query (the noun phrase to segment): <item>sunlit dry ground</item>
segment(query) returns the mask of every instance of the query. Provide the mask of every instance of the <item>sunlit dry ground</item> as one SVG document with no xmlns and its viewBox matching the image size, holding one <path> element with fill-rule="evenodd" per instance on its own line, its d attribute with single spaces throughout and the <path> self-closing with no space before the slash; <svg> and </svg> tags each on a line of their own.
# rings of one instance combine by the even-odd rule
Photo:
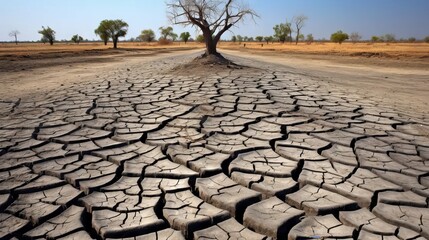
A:
<svg viewBox="0 0 429 240">
<path fill-rule="evenodd" d="M 298 54 L 240 49 L 222 51 L 228 58 L 245 67 L 241 69 L 198 65 L 189 70 L 171 71 L 172 67 L 189 61 L 203 51 L 180 46 L 176 48 L 150 49 L 123 48 L 119 50 L 95 50 L 70 52 L 56 51 L 43 53 L 49 46 L 24 57 L 3 57 L 0 66 L 0 239 L 213 239 L 391 239 L 424 239 L 429 237 L 429 177 L 428 72 L 424 60 L 405 60 L 314 54 Z"/>
<path fill-rule="evenodd" d="M 296 45 L 293 43 L 283 43 L 249 42 L 236 43 L 228 42 L 220 42 L 219 47 L 223 49 L 231 49 L 271 51 L 294 53 L 319 54 L 329 54 L 349 56 L 375 57 L 396 58 L 412 58 L 429 59 L 429 43 L 357 43 L 355 44 L 348 42 L 341 44 L 326 42 L 315 42 L 311 44 L 303 43 Z M 70 43 L 56 43 L 52 46 L 40 43 L 21 43 L 17 45 L 9 43 L 4 43 L 0 44 L 0 57 L 25 56 L 30 56 L 36 54 L 66 52 L 77 52 L 95 50 L 105 50 L 113 47 L 111 41 L 106 45 L 100 42 L 94 43 L 82 43 L 78 44 Z M 126 49 L 132 48 L 142 50 L 165 49 L 178 48 L 182 49 L 197 48 L 203 48 L 204 44 L 189 41 L 186 45 L 184 42 L 178 42 L 168 45 L 161 45 L 157 43 L 129 42 L 119 42 L 119 48 Z"/>
<path fill-rule="evenodd" d="M 242 49 L 244 48 L 254 50 L 265 50 L 292 53 L 323 54 L 350 56 L 375 57 L 396 58 L 414 58 L 429 59 L 429 43 L 357 43 L 355 44 L 348 42 L 341 44 L 326 42 L 315 42 L 311 44 L 304 43 L 300 43 L 296 46 L 295 43 L 271 43 L 267 44 L 266 42 L 256 43 L 255 42 L 249 43 L 243 43 L 240 44 L 236 43 L 222 43 L 220 47 L 228 49 Z"/>
<path fill-rule="evenodd" d="M 194 65 L 189 70 L 171 71 L 172 67 L 188 62 L 202 52 L 202 45 L 177 43 L 169 46 L 121 43 L 119 51 L 100 44 L 64 45 L 8 45 L 1 49 L 0 70 L 0 239 L 120 239 L 129 237 L 139 239 L 271 239 L 306 239 L 310 238 L 351 239 L 423 239 L 429 237 L 428 219 L 429 175 L 428 75 L 427 59 L 413 55 L 411 50 L 401 50 L 407 55 L 397 59 L 381 53 L 375 57 L 352 56 L 352 45 L 299 45 L 294 48 L 320 49 L 320 53 L 295 53 L 291 50 L 259 51 L 237 44 L 220 50 L 226 57 L 245 67 L 241 69 Z M 344 47 L 346 56 L 327 54 L 330 49 Z M 286 44 L 280 48 L 294 47 Z"/>
<path fill-rule="evenodd" d="M 111 41 L 106 45 L 100 42 L 88 43 L 83 42 L 79 44 L 71 43 L 55 43 L 52 46 L 48 44 L 38 43 L 21 43 L 17 45 L 10 43 L 0 43 L 0 58 L 15 57 L 30 57 L 43 54 L 74 53 L 78 54 L 78 53 L 94 51 L 98 54 L 102 53 L 104 49 L 105 50 L 111 49 L 113 47 Z M 166 45 L 161 45 L 157 43 L 129 42 L 119 42 L 118 45 L 119 49 L 129 49 L 129 48 L 141 50 L 149 50 L 172 49 L 170 48 L 179 49 L 200 48 L 204 45 L 197 43 L 177 43 Z"/>
</svg>

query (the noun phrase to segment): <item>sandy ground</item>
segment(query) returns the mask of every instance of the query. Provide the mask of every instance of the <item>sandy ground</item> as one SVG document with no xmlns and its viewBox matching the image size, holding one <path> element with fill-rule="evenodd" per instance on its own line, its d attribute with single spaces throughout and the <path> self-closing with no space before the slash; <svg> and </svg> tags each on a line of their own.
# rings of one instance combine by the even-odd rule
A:
<svg viewBox="0 0 429 240">
<path fill-rule="evenodd" d="M 426 61 L 411 61 L 388 59 L 370 59 L 344 56 L 338 57 L 319 55 L 287 54 L 263 52 L 256 52 L 229 50 L 224 50 L 221 51 L 227 55 L 238 56 L 272 64 L 282 65 L 288 71 L 308 75 L 337 86 L 342 86 L 349 89 L 353 89 L 365 96 L 380 97 L 388 103 L 408 106 L 428 112 L 429 92 L 429 63 Z"/>
<path fill-rule="evenodd" d="M 59 87 L 75 84 L 81 82 L 91 81 L 106 75 L 114 74 L 115 71 L 127 69 L 130 65 L 139 64 L 156 63 L 163 58 L 193 53 L 200 50 L 188 50 L 184 51 L 178 50 L 161 50 L 163 51 L 123 52 L 119 52 L 114 51 L 110 54 L 104 54 L 96 56 L 83 56 L 53 57 L 30 59 L 22 59 L 10 62 L 6 60 L 0 61 L 1 66 L 0 69 L 0 93 L 1 99 L 11 99 L 28 97 L 44 93 L 42 92 L 52 91 Z"/>
<path fill-rule="evenodd" d="M 288 54 L 277 52 L 270 52 L 241 50 L 230 50 L 222 49 L 221 52 L 229 56 L 255 60 L 266 63 L 260 67 L 268 67 L 272 64 L 281 65 L 288 71 L 308 75 L 330 84 L 356 90 L 364 96 L 373 96 L 380 97 L 388 103 L 404 105 L 425 111 L 429 110 L 429 63 L 424 59 L 419 61 L 413 60 L 378 59 L 359 57 L 295 54 Z M 141 51 L 133 50 L 119 50 L 97 54 L 93 52 L 74 56 L 63 54 L 39 56 L 35 58 L 6 59 L 0 60 L 0 91 L 1 99 L 7 99 L 29 97 L 48 91 L 52 91 L 59 87 L 80 82 L 91 81 L 100 77 L 104 74 L 110 74 L 119 69 L 127 69 L 130 65 L 143 64 L 156 64 L 161 63 L 163 58 L 196 53 L 201 50 L 173 50 L 147 50 Z"/>
</svg>

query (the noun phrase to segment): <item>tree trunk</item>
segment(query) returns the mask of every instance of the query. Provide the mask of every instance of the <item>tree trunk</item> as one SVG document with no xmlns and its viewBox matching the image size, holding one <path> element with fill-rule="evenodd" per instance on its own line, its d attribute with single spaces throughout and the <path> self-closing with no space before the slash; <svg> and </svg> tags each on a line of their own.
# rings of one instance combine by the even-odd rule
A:
<svg viewBox="0 0 429 240">
<path fill-rule="evenodd" d="M 15 42 L 17 46 L 18 44 L 18 42 L 16 34 L 15 36 Z"/>
<path fill-rule="evenodd" d="M 107 45 L 108 41 L 104 41 L 104 45 Z"/>
<path fill-rule="evenodd" d="M 118 38 L 113 38 L 113 41 L 114 49 L 117 49 L 117 46 Z"/>
<path fill-rule="evenodd" d="M 296 40 L 296 46 L 298 44 L 300 31 L 301 30 L 297 29 Z"/>
<path fill-rule="evenodd" d="M 53 40 L 49 40 L 50 45 L 53 45 L 54 41 L 53 43 Z"/>
<path fill-rule="evenodd" d="M 206 55 L 218 55 L 216 46 L 217 44 L 213 38 L 210 30 L 202 32 L 205 39 L 206 47 Z"/>
</svg>

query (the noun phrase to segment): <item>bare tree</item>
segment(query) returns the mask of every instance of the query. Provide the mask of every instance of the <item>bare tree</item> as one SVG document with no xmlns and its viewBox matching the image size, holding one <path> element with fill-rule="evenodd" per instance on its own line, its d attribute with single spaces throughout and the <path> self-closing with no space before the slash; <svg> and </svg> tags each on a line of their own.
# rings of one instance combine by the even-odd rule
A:
<svg viewBox="0 0 429 240">
<path fill-rule="evenodd" d="M 247 15 L 253 18 L 258 16 L 253 10 L 246 6 L 237 2 L 237 0 L 170 0 L 167 4 L 169 10 L 168 14 L 170 19 L 173 24 L 178 24 L 195 26 L 201 29 L 205 40 L 206 48 L 205 56 L 212 55 L 216 55 L 220 56 L 217 51 L 217 44 L 221 38 L 221 36 L 233 26 L 244 20 Z"/>
<path fill-rule="evenodd" d="M 358 32 L 354 32 L 350 34 L 350 39 L 352 42 L 353 43 L 359 42 L 362 38 L 362 37 Z"/>
<path fill-rule="evenodd" d="M 17 36 L 18 35 L 21 33 L 17 30 L 14 30 L 10 32 L 9 35 L 10 37 L 14 37 L 15 38 L 15 42 L 17 46 L 18 45 L 18 41 Z"/>
<path fill-rule="evenodd" d="M 304 15 L 301 15 L 294 17 L 292 21 L 294 23 L 296 30 L 296 44 L 298 44 L 300 33 L 301 29 L 304 27 L 305 23 L 308 19 L 308 17 Z"/>
</svg>

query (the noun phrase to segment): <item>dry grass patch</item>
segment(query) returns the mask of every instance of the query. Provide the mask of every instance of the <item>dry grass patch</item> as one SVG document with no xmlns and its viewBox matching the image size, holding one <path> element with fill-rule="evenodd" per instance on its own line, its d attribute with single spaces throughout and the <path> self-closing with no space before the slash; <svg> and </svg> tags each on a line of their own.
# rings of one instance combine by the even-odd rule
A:
<svg viewBox="0 0 429 240">
<path fill-rule="evenodd" d="M 107 50 L 112 50 L 113 46 L 111 42 L 106 45 L 100 42 L 92 42 L 88 43 L 82 43 L 78 44 L 70 43 L 56 43 L 51 46 L 49 44 L 37 43 L 21 43 L 17 45 L 10 43 L 0 43 L 0 58 L 11 57 L 29 57 L 36 55 L 55 53 L 75 53 L 88 52 L 92 51 L 97 52 L 101 52 Z M 136 42 L 118 42 L 118 50 L 146 50 L 169 49 L 188 49 L 205 47 L 201 44 L 197 43 L 187 43 L 177 42 L 166 45 L 161 45 L 156 42 L 152 43 Z"/>
<path fill-rule="evenodd" d="M 425 43 L 355 43 L 357 44 L 349 43 L 338 44 L 329 42 L 315 42 L 311 44 L 303 43 L 299 43 L 298 45 L 287 43 L 284 44 L 280 43 L 272 43 L 266 44 L 266 42 L 259 43 L 259 42 L 234 43 L 230 42 L 222 42 L 219 47 L 225 49 L 238 50 L 236 49 L 251 51 L 249 50 L 266 51 L 312 54 L 325 54 L 334 55 L 351 56 L 374 57 L 379 57 L 400 58 L 404 57 L 419 58 L 429 58 L 429 44 Z M 245 43 L 247 47 L 243 47 Z"/>
</svg>

